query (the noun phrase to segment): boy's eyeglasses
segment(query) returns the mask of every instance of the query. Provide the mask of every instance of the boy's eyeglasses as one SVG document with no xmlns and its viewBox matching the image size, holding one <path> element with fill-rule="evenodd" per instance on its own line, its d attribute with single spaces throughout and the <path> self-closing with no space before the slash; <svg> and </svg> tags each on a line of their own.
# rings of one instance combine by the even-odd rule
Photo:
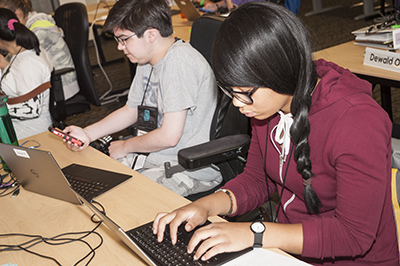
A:
<svg viewBox="0 0 400 266">
<path fill-rule="evenodd" d="M 251 95 L 255 93 L 255 91 L 260 87 L 254 87 L 250 90 L 246 92 L 239 91 L 235 91 L 230 87 L 226 87 L 221 85 L 217 83 L 218 87 L 228 96 L 233 99 L 234 98 L 243 103 L 248 105 L 253 104 L 253 100 L 251 97 Z"/>
<path fill-rule="evenodd" d="M 124 38 L 119 38 L 121 37 L 114 36 L 114 38 L 117 42 L 118 43 L 124 46 L 126 45 L 126 41 L 130 38 L 136 35 L 135 33 L 129 36 Z"/>
</svg>

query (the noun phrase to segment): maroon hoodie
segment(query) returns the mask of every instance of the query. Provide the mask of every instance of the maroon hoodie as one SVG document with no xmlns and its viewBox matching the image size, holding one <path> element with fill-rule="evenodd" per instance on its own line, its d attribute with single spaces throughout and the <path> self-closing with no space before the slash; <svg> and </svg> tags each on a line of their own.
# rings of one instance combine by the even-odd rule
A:
<svg viewBox="0 0 400 266">
<path fill-rule="evenodd" d="M 267 182 L 263 168 L 264 160 L 269 178 L 269 188 L 271 195 L 277 187 L 282 202 L 277 213 L 279 223 L 302 223 L 303 227 L 304 241 L 301 259 L 312 264 L 337 265 L 399 265 L 399 251 L 397 243 L 396 232 L 391 202 L 391 122 L 387 114 L 371 97 L 372 89 L 368 82 L 358 78 L 348 70 L 323 60 L 317 60 L 315 64 L 318 75 L 321 79 L 313 93 L 312 104 L 309 114 L 310 128 L 309 143 L 311 148 L 312 176 L 312 185 L 322 204 L 319 215 L 309 214 L 304 203 L 303 182 L 301 175 L 296 171 L 296 163 L 292 156 L 283 165 L 283 179 L 286 182 L 282 191 L 282 182 L 279 176 L 279 153 L 272 143 L 271 130 L 279 123 L 280 115 L 272 116 L 268 125 L 267 120 L 252 120 L 252 140 L 245 171 L 224 186 L 233 192 L 238 202 L 238 215 L 262 205 L 268 198 Z M 266 140 L 268 142 L 266 155 L 265 159 Z"/>
</svg>

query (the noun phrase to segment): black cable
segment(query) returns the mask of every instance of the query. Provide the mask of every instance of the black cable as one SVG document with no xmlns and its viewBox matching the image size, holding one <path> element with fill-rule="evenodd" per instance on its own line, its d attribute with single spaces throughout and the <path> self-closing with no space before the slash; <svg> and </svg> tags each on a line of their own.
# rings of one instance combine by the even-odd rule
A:
<svg viewBox="0 0 400 266">
<path fill-rule="evenodd" d="M 2 189 L 4 190 L 0 192 L 0 197 L 3 197 L 14 194 L 18 189 L 19 191 L 19 184 L 14 184 L 16 185 L 11 185 Z"/>
<path fill-rule="evenodd" d="M 30 237 L 34 237 L 34 239 L 32 239 L 21 244 L 17 245 L 0 245 L 2 247 L 6 247 L 8 248 L 0 249 L 0 253 L 4 251 L 18 251 L 22 250 L 24 251 L 43 258 L 53 260 L 57 265 L 61 265 L 56 259 L 39 253 L 28 250 L 30 248 L 38 244 L 43 242 L 43 237 L 38 235 L 31 235 L 15 233 L 16 234 L 10 233 L 12 234 L 6 234 L 0 235 L 0 237 L 17 236 Z M 25 248 L 23 246 L 30 243 L 35 241 L 37 242 Z"/>
<path fill-rule="evenodd" d="M 17 245 L 0 245 L 0 252 L 11 251 L 19 251 L 21 250 L 40 257 L 46 259 L 54 261 L 58 265 L 62 265 L 55 258 L 38 253 L 33 251 L 29 249 L 39 244 L 44 243 L 50 245 L 63 245 L 75 242 L 80 242 L 86 245 L 90 250 L 85 256 L 77 261 L 74 265 L 77 265 L 86 259 L 91 256 L 85 265 L 89 265 L 89 264 L 93 259 L 95 255 L 95 252 L 104 242 L 102 237 L 99 233 L 94 231 L 101 225 L 102 221 L 95 221 L 94 218 L 95 214 L 91 216 L 91 221 L 97 224 L 91 231 L 73 232 L 64 233 L 48 238 L 38 235 L 33 235 L 18 233 L 0 234 L 0 238 L 3 237 L 19 236 L 33 238 Z M 12 172 L 0 176 L 1 180 L 0 185 L 2 185 L 0 193 L 0 197 L 2 197 L 19 192 L 19 184 L 17 180 Z M 100 242 L 97 246 L 93 247 L 84 239 L 92 234 L 96 235 L 100 238 Z M 98 201 L 93 201 L 94 204 L 96 204 L 101 207 L 101 212 L 105 213 L 105 209 Z M 7 186 L 3 186 L 3 181 L 6 176 L 10 176 L 10 180 L 7 182 Z M 83 236 L 76 238 L 64 238 L 65 236 L 70 235 L 80 235 L 83 234 Z"/>
<path fill-rule="evenodd" d="M 95 251 L 103 244 L 103 239 L 101 235 L 97 232 L 94 231 L 101 225 L 101 221 L 94 221 L 93 218 L 94 214 L 91 219 L 97 224 L 94 229 L 90 231 L 76 232 L 71 232 L 60 234 L 56 236 L 49 238 L 45 238 L 39 235 L 33 235 L 17 233 L 5 234 L 1 234 L 0 237 L 20 236 L 33 238 L 23 243 L 16 245 L 0 245 L 0 247 L 5 247 L 2 249 L 0 249 L 0 252 L 9 251 L 17 251 L 22 250 L 37 256 L 47 259 L 53 260 L 57 265 L 61 265 L 56 259 L 30 250 L 29 249 L 36 245 L 41 243 L 45 243 L 51 245 L 60 245 L 72 243 L 78 241 L 83 243 L 88 246 L 90 250 L 84 257 L 77 261 L 74 265 L 77 265 L 86 259 L 91 256 L 88 261 L 85 265 L 89 265 L 89 264 L 93 259 L 95 255 Z M 98 236 L 100 240 L 99 244 L 93 248 L 88 242 L 82 239 L 87 237 L 92 234 L 94 234 Z M 80 234 L 85 234 L 78 238 L 60 238 L 69 235 L 77 235 Z M 100 203 L 96 202 L 100 206 L 101 206 L 104 213 L 104 208 Z M 55 243 L 59 241 L 61 243 Z"/>
<path fill-rule="evenodd" d="M 19 184 L 17 180 L 12 172 L 11 172 L 4 175 L 2 175 L 4 184 L 1 185 L 0 190 L 0 197 L 2 197 L 15 193 L 18 189 L 19 191 Z M 6 182 L 4 182 L 4 177 L 8 176 L 8 175 L 10 176 L 10 180 Z"/>
<path fill-rule="evenodd" d="M 106 2 L 101 1 L 97 4 L 94 16 L 94 21 L 96 18 L 97 14 L 100 4 L 104 4 L 106 8 L 110 9 L 109 10 L 111 9 L 110 5 L 106 4 L 108 3 Z"/>
<path fill-rule="evenodd" d="M 55 258 L 44 255 L 30 250 L 29 249 L 34 246 L 41 243 L 45 243 L 51 245 L 59 245 L 71 243 L 77 241 L 79 241 L 85 244 L 89 247 L 91 251 L 75 264 L 73 265 L 77 265 L 80 262 L 85 259 L 92 253 L 94 253 L 94 250 L 98 248 L 99 246 L 93 249 L 88 242 L 85 241 L 81 239 L 64 238 L 62 239 L 48 239 L 40 237 L 37 238 L 29 241 L 28 241 L 23 244 L 11 246 L 5 249 L 0 251 L 17 251 L 22 250 L 32 254 L 46 259 L 50 259 L 52 260 L 59 265 L 61 265 Z M 35 242 L 29 246 L 25 247 L 22 246 L 27 243 L 29 243 L 33 241 L 37 241 Z M 66 242 L 58 243 L 52 243 L 48 241 L 64 241 Z M 89 261 L 88 263 L 93 259 L 94 255 L 92 255 L 92 257 Z M 100 245 L 103 244 L 101 240 Z M 99 233 L 94 233 L 97 234 Z"/>
<path fill-rule="evenodd" d="M 267 121 L 267 125 L 266 142 L 264 151 L 264 163 L 263 168 L 264 166 L 264 172 L 266 180 L 268 195 L 269 205 L 270 213 L 270 217 L 269 221 L 272 222 L 274 221 L 272 209 L 271 196 L 269 190 L 269 177 L 266 168 L 267 151 L 269 136 L 269 124 L 270 120 L 269 117 Z"/>
<path fill-rule="evenodd" d="M 0 252 L 7 251 L 13 251 L 11 250 L 15 247 L 18 247 L 24 245 L 26 245 L 34 241 L 37 241 L 38 239 L 42 239 L 42 236 L 38 235 L 31 235 L 19 233 L 11 233 L 7 234 L 2 234 L 1 233 L 0 238 L 5 237 L 15 236 L 28 237 L 32 237 L 33 239 L 27 241 L 21 244 L 15 245 L 0 245 L 0 247 L 6 247 L 8 248 L 0 249 Z"/>
<path fill-rule="evenodd" d="M 285 173 L 284 178 L 282 184 L 281 192 L 279 197 L 279 201 L 276 210 L 277 210 L 274 221 L 272 222 L 277 222 L 277 214 L 279 210 L 281 203 L 281 197 L 282 199 L 283 192 L 285 185 L 286 180 L 289 167 L 290 161 L 294 147 L 294 144 L 292 144 L 292 145 L 289 156 Z"/>
<path fill-rule="evenodd" d="M 94 21 L 96 18 L 99 7 L 99 5 L 102 3 L 100 2 L 99 2 L 96 7 L 96 8 L 94 16 Z"/>
<path fill-rule="evenodd" d="M 94 248 L 91 249 L 91 252 L 90 252 L 85 256 L 74 264 L 74 265 L 78 265 L 81 261 L 85 260 L 91 253 L 93 253 L 92 257 L 89 260 L 86 265 L 89 265 L 90 261 L 91 262 L 95 255 L 95 250 L 97 250 L 103 243 L 103 239 L 99 233 L 95 232 L 92 232 L 98 235 L 100 239 L 100 243 Z M 98 226 L 101 224 L 100 222 Z"/>
<path fill-rule="evenodd" d="M 20 247 L 22 250 L 32 254 L 43 258 L 52 260 L 58 265 L 62 266 L 61 263 L 58 262 L 55 258 L 51 257 L 35 252 L 29 250 L 22 247 Z"/>
</svg>

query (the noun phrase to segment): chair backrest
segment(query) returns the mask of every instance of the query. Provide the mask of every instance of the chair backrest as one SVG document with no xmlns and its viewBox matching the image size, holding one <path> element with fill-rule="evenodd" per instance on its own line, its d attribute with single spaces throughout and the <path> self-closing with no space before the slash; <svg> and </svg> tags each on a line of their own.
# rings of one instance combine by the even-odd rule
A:
<svg viewBox="0 0 400 266">
<path fill-rule="evenodd" d="M 215 37 L 222 23 L 225 19 L 225 17 L 209 14 L 205 14 L 194 21 L 192 25 L 190 39 L 190 44 L 202 54 L 206 59 L 211 66 L 211 60 L 212 48 Z"/>
<path fill-rule="evenodd" d="M 400 124 L 393 123 L 392 132 L 392 138 L 400 139 Z"/>
<path fill-rule="evenodd" d="M 238 108 L 234 107 L 231 99 L 220 90 L 218 90 L 218 100 L 211 127 L 210 134 L 210 138 L 211 140 L 230 135 L 245 134 L 249 134 L 250 128 L 249 119 L 239 112 Z M 195 20 L 192 25 L 190 40 L 190 44 L 202 54 L 211 65 L 211 59 L 213 43 L 219 29 L 222 23 L 225 19 L 225 17 L 210 14 L 206 14 Z"/>
<path fill-rule="evenodd" d="M 218 99 L 211 126 L 210 133 L 210 140 L 232 135 L 245 134 L 250 135 L 250 119 L 240 113 L 238 109 L 232 103 L 232 99 L 227 96 L 222 90 L 218 89 Z M 223 17 L 211 14 L 206 14 L 195 20 L 192 25 L 190 40 L 190 44 L 202 54 L 210 64 L 214 40 L 222 23 L 226 19 Z M 244 167 L 244 162 L 236 159 L 217 164 L 218 168 L 219 168 L 224 180 L 223 182 L 227 182 L 243 171 Z M 244 150 L 244 154 L 248 153 Z"/>
<path fill-rule="evenodd" d="M 57 8 L 54 14 L 54 18 L 57 24 L 64 32 L 64 38 L 70 50 L 76 70 L 78 82 L 80 89 L 79 94 L 82 94 L 88 102 L 98 106 L 100 105 L 100 100 L 95 87 L 90 63 L 88 55 L 88 43 L 89 25 L 86 6 L 81 3 L 66 3 Z"/>
<path fill-rule="evenodd" d="M 61 105 L 60 108 L 65 109 L 65 104 L 64 93 L 62 89 L 62 85 L 61 76 L 56 76 L 54 68 L 51 74 L 51 81 L 52 87 L 50 90 L 50 99 L 49 110 L 51 114 L 53 126 L 56 127 L 60 128 L 59 124 L 58 126 L 58 121 L 62 121 L 66 119 L 66 115 L 62 114 L 61 117 L 57 109 L 59 104 Z"/>
</svg>

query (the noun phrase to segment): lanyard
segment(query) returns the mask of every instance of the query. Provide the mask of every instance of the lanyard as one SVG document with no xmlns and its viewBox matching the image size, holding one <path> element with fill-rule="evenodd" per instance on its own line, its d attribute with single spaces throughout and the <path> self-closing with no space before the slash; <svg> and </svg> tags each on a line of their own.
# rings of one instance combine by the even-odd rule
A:
<svg viewBox="0 0 400 266">
<path fill-rule="evenodd" d="M 153 68 L 152 66 L 149 76 L 145 89 L 141 103 L 141 106 L 143 106 L 144 101 L 145 97 L 149 84 L 153 70 Z"/>
</svg>

